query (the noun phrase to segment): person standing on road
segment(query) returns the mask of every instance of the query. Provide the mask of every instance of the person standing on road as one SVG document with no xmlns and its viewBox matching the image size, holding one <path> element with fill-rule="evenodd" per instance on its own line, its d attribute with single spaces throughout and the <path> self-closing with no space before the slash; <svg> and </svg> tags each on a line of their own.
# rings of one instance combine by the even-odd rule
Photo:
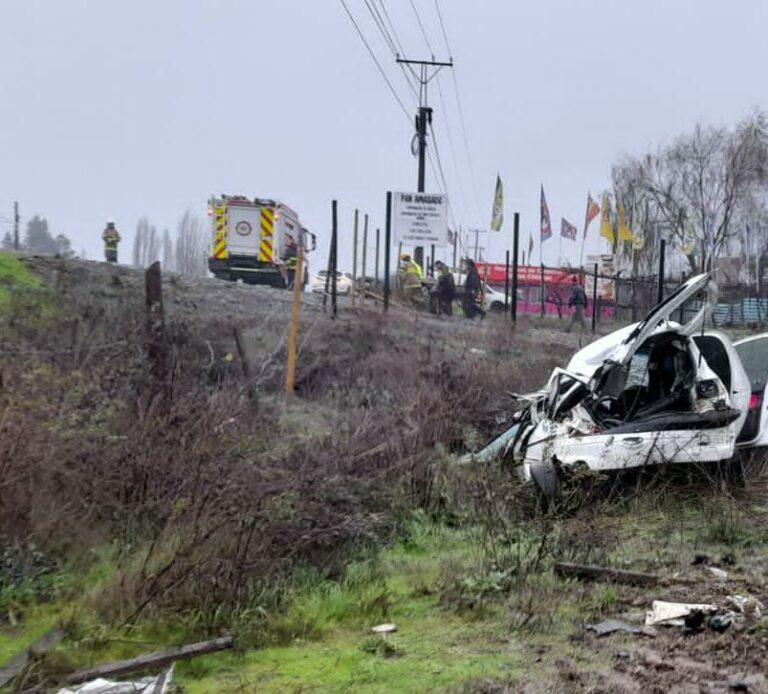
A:
<svg viewBox="0 0 768 694">
<path fill-rule="evenodd" d="M 102 235 L 102 239 L 104 243 L 105 261 L 113 263 L 117 263 L 118 257 L 118 244 L 121 239 L 113 221 L 108 221 Z"/>
<path fill-rule="evenodd" d="M 463 305 L 464 312 L 466 317 L 471 319 L 478 315 L 485 315 L 482 309 L 478 304 L 478 299 L 482 293 L 482 285 L 479 273 L 473 260 L 468 258 L 464 260 L 464 265 L 466 269 L 466 276 L 464 284 Z"/>
<path fill-rule="evenodd" d="M 285 250 L 281 259 L 283 260 L 285 270 L 284 279 L 285 285 L 287 289 L 292 289 L 295 280 L 297 263 L 298 249 L 296 241 L 290 234 L 286 234 L 285 241 Z"/>
<path fill-rule="evenodd" d="M 437 300 L 437 311 L 438 315 L 453 315 L 453 301 L 455 293 L 455 281 L 453 275 L 448 267 L 441 261 L 436 261 L 435 266 L 438 272 L 438 279 L 433 294 Z"/>
<path fill-rule="evenodd" d="M 573 311 L 570 321 L 565 332 L 570 332 L 575 323 L 579 323 L 582 331 L 586 329 L 586 324 L 584 316 L 584 311 L 587 305 L 587 296 L 582 286 L 580 285 L 576 276 L 573 276 L 568 305 Z"/>
</svg>

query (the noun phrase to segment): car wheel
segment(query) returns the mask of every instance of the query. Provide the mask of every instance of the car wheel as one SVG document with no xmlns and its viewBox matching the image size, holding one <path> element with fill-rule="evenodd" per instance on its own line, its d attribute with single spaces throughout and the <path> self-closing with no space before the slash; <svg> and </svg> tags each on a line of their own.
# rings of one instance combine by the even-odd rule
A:
<svg viewBox="0 0 768 694">
<path fill-rule="evenodd" d="M 559 488 L 559 480 L 558 471 L 552 460 L 542 460 L 531 465 L 530 469 L 530 473 L 536 489 L 539 494 L 542 510 L 547 510 L 550 504 L 554 501 L 558 494 Z"/>
<path fill-rule="evenodd" d="M 502 302 L 496 301 L 490 305 L 490 311 L 494 313 L 503 313 L 504 311 L 504 305 Z"/>
</svg>

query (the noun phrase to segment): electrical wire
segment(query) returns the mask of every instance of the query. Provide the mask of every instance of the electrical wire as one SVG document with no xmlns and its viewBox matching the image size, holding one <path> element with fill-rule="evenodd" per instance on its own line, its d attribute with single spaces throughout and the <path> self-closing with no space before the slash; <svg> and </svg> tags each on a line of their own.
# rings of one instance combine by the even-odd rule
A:
<svg viewBox="0 0 768 694">
<path fill-rule="evenodd" d="M 378 4 L 380 5 L 382 11 L 382 15 L 389 27 L 390 32 L 397 46 L 399 55 L 405 55 L 405 53 L 402 42 L 400 40 L 385 4 L 383 0 L 378 0 Z M 373 4 L 376 5 L 376 0 L 372 0 Z"/>
<path fill-rule="evenodd" d="M 396 58 L 406 53 L 390 15 L 383 0 L 378 0 L 382 11 L 382 15 L 389 27 L 390 32 L 398 49 Z M 417 104 L 420 103 L 420 95 L 412 84 L 414 83 L 420 85 L 420 77 L 410 64 L 398 63 L 411 87 L 411 90 L 416 98 Z M 413 83 L 411 83 L 411 79 L 408 76 L 409 72 L 413 79 Z M 376 0 L 372 0 L 373 3 L 376 4 Z"/>
<path fill-rule="evenodd" d="M 435 54 L 430 43 L 428 36 L 415 3 L 414 0 L 410 0 L 411 7 L 412 7 L 416 17 L 419 26 L 423 37 L 424 38 L 431 55 L 434 57 Z"/>
<path fill-rule="evenodd" d="M 383 22 L 383 20 L 380 15 L 377 6 L 371 4 L 371 0 L 364 0 L 366 6 L 382 36 L 393 54 L 397 56 L 397 49 L 392 38 Z"/>
<path fill-rule="evenodd" d="M 442 88 L 440 79 L 438 75 L 437 80 L 438 91 L 443 111 L 445 115 L 443 120 L 448 139 L 449 150 L 451 155 L 451 159 L 455 173 L 457 185 L 461 201 L 461 206 L 466 213 L 467 207 L 465 189 L 463 182 L 463 177 L 458 162 L 457 149 L 455 145 L 449 118 L 447 117 L 448 113 L 447 105 Z"/>
<path fill-rule="evenodd" d="M 367 50 L 392 94 L 395 98 L 410 124 L 411 117 L 407 109 L 391 82 L 365 37 L 362 31 L 357 23 L 344 0 L 340 1 L 346 13 L 364 44 Z"/>
<path fill-rule="evenodd" d="M 398 59 L 402 48 L 398 37 L 390 32 L 378 7 L 375 0 L 364 0 L 367 8 L 394 57 Z M 397 63 L 401 70 L 407 85 L 418 106 L 418 92 L 413 82 L 410 77 L 405 65 L 401 63 Z"/>
<path fill-rule="evenodd" d="M 439 4 L 438 0 L 434 0 L 436 10 L 439 21 L 439 23 L 449 56 L 452 60 L 452 54 L 449 43 L 441 10 Z"/>
<path fill-rule="evenodd" d="M 448 187 L 441 160 L 439 150 L 432 123 L 430 121 L 429 127 L 436 159 L 437 165 L 439 172 L 439 178 L 442 183 L 442 192 L 445 194 L 447 203 L 449 216 L 452 218 L 454 227 L 456 227 L 456 218 L 453 207 L 451 203 L 451 199 L 448 193 Z M 435 177 L 438 178 L 437 174 L 434 170 L 434 162 L 430 159 Z"/>
<path fill-rule="evenodd" d="M 451 71 L 455 94 L 458 108 L 463 140 L 471 181 L 474 197 L 474 201 L 478 215 L 482 216 L 481 207 L 476 182 L 476 178 L 473 165 L 467 132 L 466 124 L 455 67 Z M 442 14 L 438 0 L 434 0 L 435 6 L 438 16 L 443 36 L 449 55 L 453 55 L 451 49 L 448 39 Z"/>
</svg>

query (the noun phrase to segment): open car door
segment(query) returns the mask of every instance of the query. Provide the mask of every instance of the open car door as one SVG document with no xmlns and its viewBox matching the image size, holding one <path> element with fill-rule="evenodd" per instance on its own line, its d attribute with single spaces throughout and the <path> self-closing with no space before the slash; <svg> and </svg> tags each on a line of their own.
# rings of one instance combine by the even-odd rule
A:
<svg viewBox="0 0 768 694">
<path fill-rule="evenodd" d="M 714 331 L 692 336 L 695 343 L 708 365 L 719 377 L 730 397 L 731 408 L 739 410 L 740 414 L 733 424 L 734 431 L 737 437 L 743 429 L 748 415 L 751 394 L 750 379 L 744 368 L 740 357 L 733 343 L 723 334 Z"/>
<path fill-rule="evenodd" d="M 624 330 L 621 341 L 605 358 L 604 364 L 595 375 L 595 380 L 592 385 L 593 392 L 599 395 L 616 396 L 624 390 L 629 375 L 630 363 L 637 352 L 663 323 L 669 321 L 673 313 L 698 294 L 707 291 L 701 307 L 689 322 L 674 331 L 688 336 L 701 325 L 712 302 L 716 297 L 717 288 L 710 280 L 710 273 L 703 273 L 689 279 L 668 297 L 648 313 L 644 319 L 628 331 Z"/>
<path fill-rule="evenodd" d="M 681 331 L 685 334 L 691 334 L 700 326 L 711 303 L 716 300 L 717 287 L 710 280 L 710 273 L 704 273 L 699 275 L 692 277 L 684 283 L 668 297 L 650 311 L 642 321 L 636 325 L 623 341 L 618 349 L 610 358 L 614 361 L 627 365 L 635 352 L 650 336 L 662 322 L 670 320 L 672 314 L 699 293 L 706 290 L 707 295 L 698 312 L 683 326 Z"/>
<path fill-rule="evenodd" d="M 750 385 L 750 396 L 746 420 L 737 440 L 738 447 L 744 448 L 768 446 L 768 333 L 745 338 L 734 343 L 734 348 L 749 379 Z"/>
</svg>

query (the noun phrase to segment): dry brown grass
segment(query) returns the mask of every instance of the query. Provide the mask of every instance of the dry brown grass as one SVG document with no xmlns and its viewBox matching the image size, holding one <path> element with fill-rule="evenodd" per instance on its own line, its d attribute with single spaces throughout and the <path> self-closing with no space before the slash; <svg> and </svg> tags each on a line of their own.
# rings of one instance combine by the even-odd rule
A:
<svg viewBox="0 0 768 694">
<path fill-rule="evenodd" d="M 96 294 L 69 295 L 64 288 L 46 317 L 31 315 L 4 330 L 3 388 L 0 403 L 0 544 L 37 547 L 64 565 L 87 561 L 95 547 L 117 547 L 120 567 L 94 604 L 109 622 L 131 622 L 155 610 L 195 610 L 205 614 L 246 603 L 267 584 L 276 584 L 296 566 L 313 566 L 329 574 L 338 570 L 352 549 L 388 538 L 400 516 L 418 508 L 438 512 L 446 507 L 445 489 L 438 481 L 439 461 L 446 450 L 461 450 L 467 440 L 487 438 L 505 426 L 505 391 L 537 387 L 552 366 L 553 354 L 533 354 L 529 339 L 513 335 L 507 322 L 473 324 L 412 316 L 384 318 L 371 312 L 333 321 L 316 315 L 306 320 L 295 399 L 282 396 L 284 313 L 273 312 L 257 330 L 278 336 L 265 352 L 246 355 L 260 367 L 245 374 L 232 334 L 254 327 L 232 319 L 170 320 L 166 332 L 168 382 L 156 384 L 146 359 L 144 318 L 137 301 L 126 301 L 119 310 Z"/>
</svg>

